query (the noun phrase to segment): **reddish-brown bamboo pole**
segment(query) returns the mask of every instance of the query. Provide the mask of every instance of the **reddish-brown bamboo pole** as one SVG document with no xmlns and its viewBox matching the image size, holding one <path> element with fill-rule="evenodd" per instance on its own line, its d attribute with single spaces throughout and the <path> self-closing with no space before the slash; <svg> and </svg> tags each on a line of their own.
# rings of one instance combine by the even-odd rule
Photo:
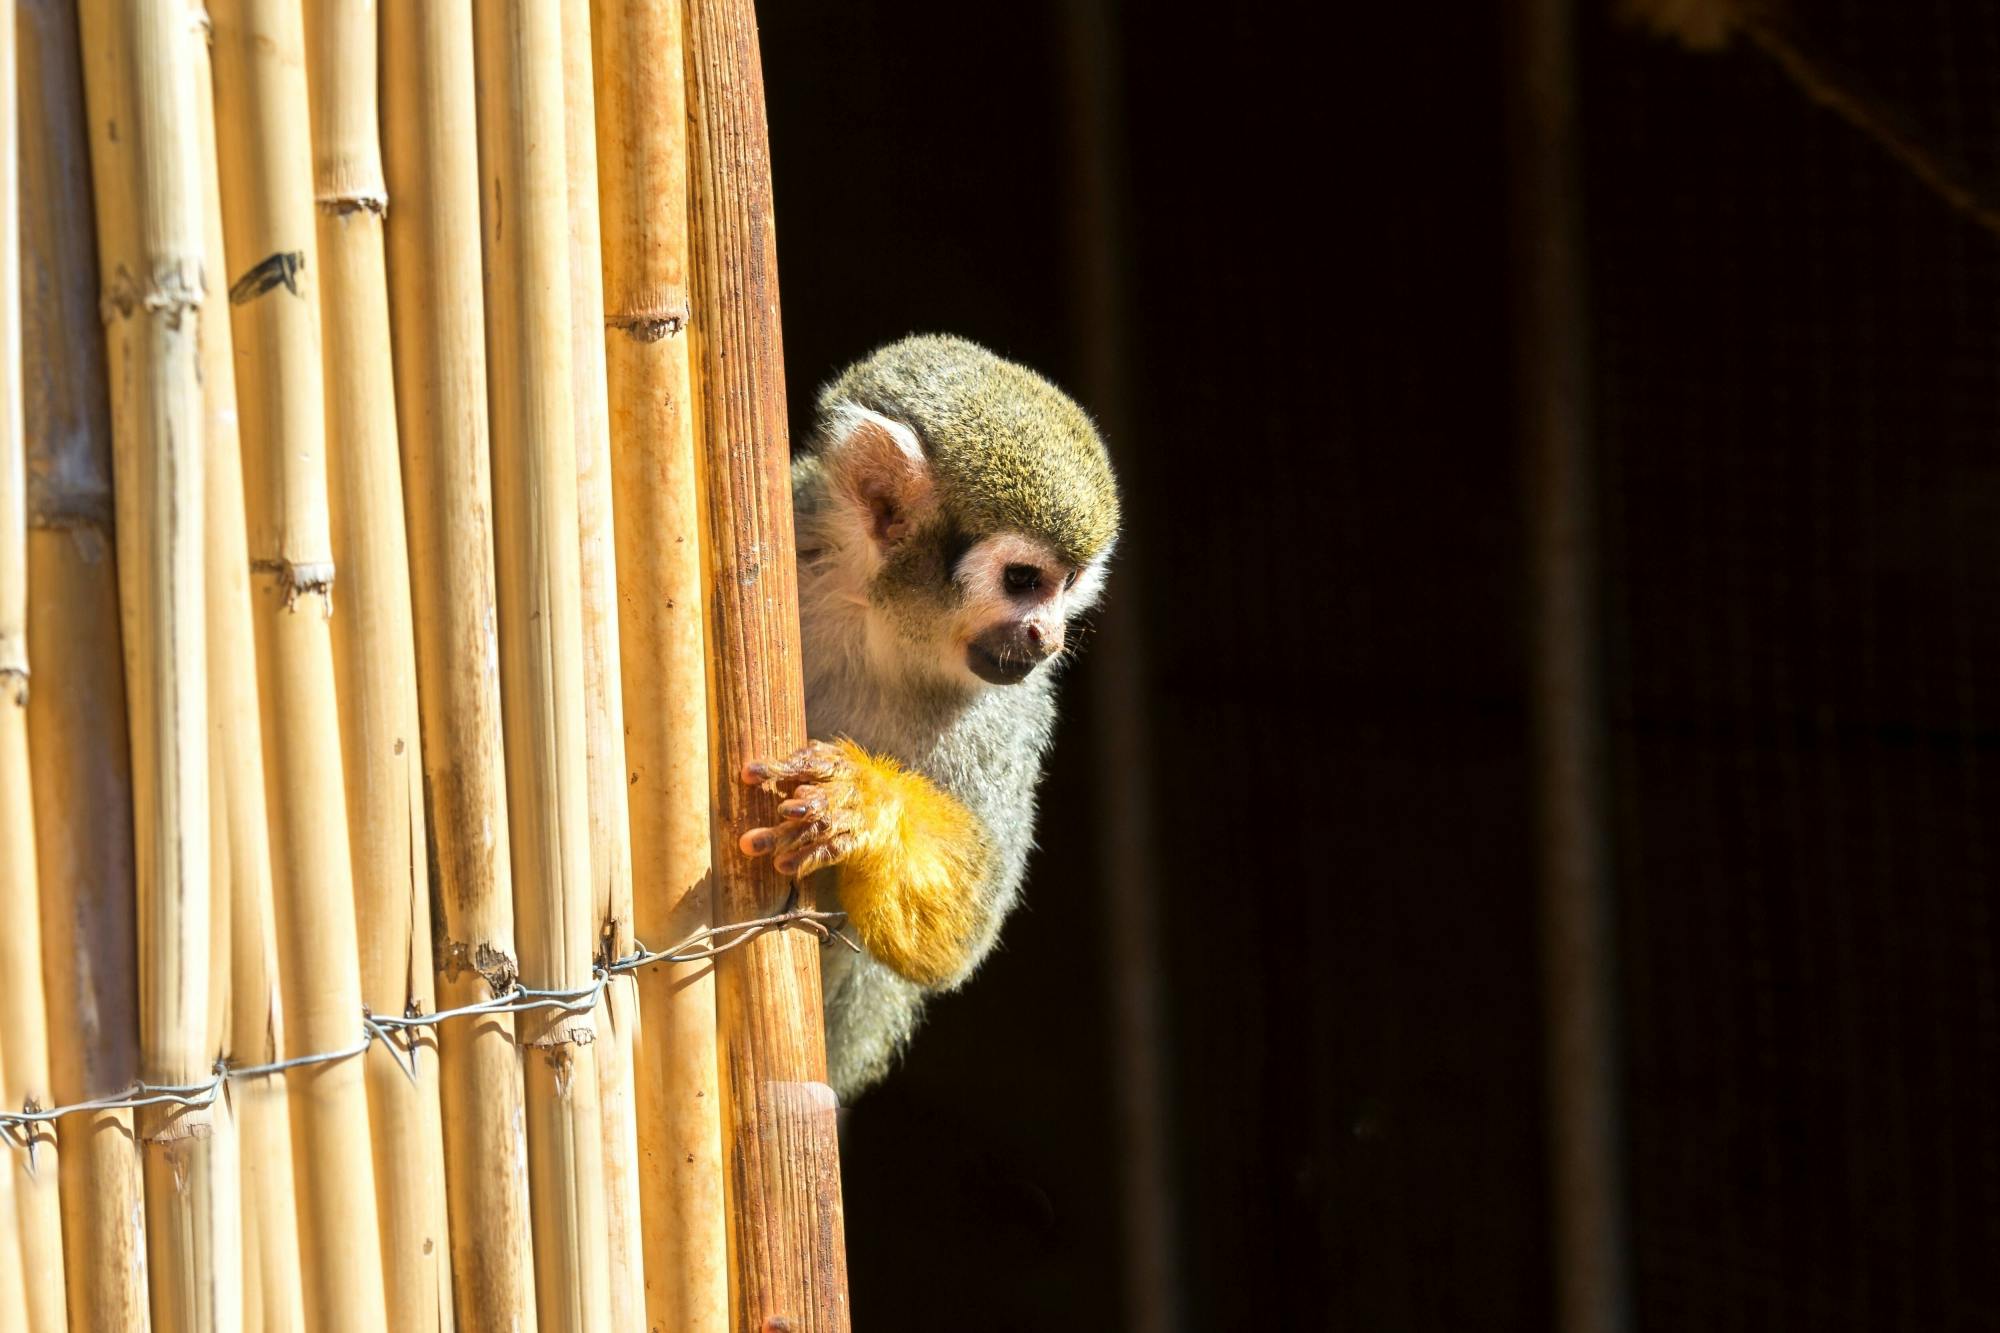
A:
<svg viewBox="0 0 2000 1333">
<path fill-rule="evenodd" d="M 502 750 L 489 456 L 471 11 L 465 0 L 387 0 L 382 17 L 387 174 L 395 208 L 387 221 L 398 417 L 417 633 L 422 754 L 439 917 L 434 924 L 438 1001 L 450 1009 L 508 990 L 517 980 L 509 838 Z M 447 1022 L 438 1033 L 454 1295 L 459 1324 L 468 1328 L 533 1328 L 535 1314 L 520 1060 L 511 1016 Z"/>
<path fill-rule="evenodd" d="M 316 251 L 302 24 L 298 0 L 213 0 L 213 55 L 232 327 L 236 348 L 254 604 L 287 1056 L 341 1050 L 357 1038 L 362 998 L 330 629 L 334 575 L 328 507 Z M 375 1329 L 387 1326 L 363 1062 L 344 1060 L 296 1069 L 288 1076 L 308 1326 Z"/>
<path fill-rule="evenodd" d="M 427 875 L 428 849 L 421 793 L 415 649 L 396 424 L 383 225 L 387 203 L 377 115 L 377 14 L 369 0 L 306 0 L 308 83 L 311 98 L 333 534 L 342 595 L 333 637 L 357 912 L 361 923 L 363 1000 L 375 1013 L 435 1012 Z M 390 1327 L 412 1333 L 452 1323 L 435 1045 L 422 1038 L 409 1044 L 407 1071 L 388 1048 L 371 1049 L 366 1070 Z"/>
<path fill-rule="evenodd" d="M 93 116 L 92 163 L 99 186 L 99 253 L 110 364 L 121 607 L 134 783 L 141 1072 L 150 1081 L 185 1085 L 205 1081 L 211 1072 L 211 882 L 203 520 L 204 478 L 197 330 L 202 294 L 198 150 L 194 73 L 195 35 L 184 0 L 85 0 L 80 9 L 87 87 L 99 85 L 121 116 L 107 124 Z M 152 1323 L 161 1328 L 206 1328 L 228 1315 L 217 1308 L 215 1206 L 229 1206 L 218 1186 L 218 1118 L 209 1110 L 160 1107 L 141 1113 Z"/>
<path fill-rule="evenodd" d="M 689 0 L 687 74 L 693 145 L 691 169 L 696 375 L 700 387 L 706 608 L 709 645 L 714 833 L 719 918 L 750 919 L 779 910 L 791 889 L 785 878 L 734 850 L 741 830 L 775 821 L 773 798 L 738 781 L 746 761 L 791 752 L 805 737 L 774 226 L 760 57 L 751 0 Z M 729 1202 L 733 1319 L 737 1327 L 845 1331 L 849 1324 L 833 1091 L 826 1085 L 817 941 L 797 931 L 765 935 L 719 959 L 718 984 Z"/>
<path fill-rule="evenodd" d="M 227 977 L 223 1048 L 240 1065 L 277 1061 L 282 1051 L 283 1007 L 280 998 L 242 471 L 231 326 L 217 302 L 198 326 L 205 427 L 207 628 L 209 640 L 210 776 L 217 911 L 226 903 L 228 930 L 216 934 Z M 302 1328 L 304 1320 L 286 1075 L 282 1073 L 231 1084 L 227 1102 L 236 1135 L 240 1204 L 241 1322 L 246 1331 Z M 226 269 L 210 65 L 205 39 L 195 44 L 200 166 L 203 182 L 204 270 L 212 290 Z M 189 13 L 205 30 L 206 8 L 192 0 Z"/>
<path fill-rule="evenodd" d="M 606 353 L 609 387 L 627 761 L 638 939 L 659 948 L 712 923 L 708 724 L 688 341 L 686 106 L 681 51 L 681 0 L 596 0 L 593 10 Z M 728 1323 L 728 1281 L 712 963 L 649 968 L 638 977 L 642 1017 L 637 1061 L 641 1188 L 647 1313 L 653 1327 L 715 1333 Z"/>
<path fill-rule="evenodd" d="M 475 8 L 481 176 L 493 186 L 482 194 L 501 659 L 509 812 L 523 981 L 531 987 L 568 989 L 589 983 L 595 949 L 584 733 L 583 666 L 561 12 L 546 0 L 495 0 Z M 523 1015 L 528 1143 L 539 1321 L 544 1329 L 602 1329 L 608 1321 L 601 1122 L 591 1013 L 546 1009 Z"/>
<path fill-rule="evenodd" d="M 76 7 L 65 0 L 24 0 L 17 8 L 23 152 L 22 239 L 29 298 L 23 307 L 28 465 L 29 655 L 42 672 L 28 709 L 49 1030 L 52 1093 L 63 1104 L 118 1092 L 138 1078 L 135 879 L 129 749 L 111 498 L 111 447 L 95 240 L 90 181 L 124 228 L 132 216 L 130 174 L 118 154 L 88 151 L 85 126 L 131 123 L 116 44 L 92 47 L 91 118 L 85 115 Z M 68 1315 L 76 1329 L 137 1330 L 148 1322 L 141 1174 L 130 1110 L 68 1116 L 61 1124 L 61 1199 Z"/>
<path fill-rule="evenodd" d="M 22 371 L 22 289 L 17 79 L 12 5 L 0 11 L 0 920 L 7 922 L 0 934 L 0 1107 L 12 1111 L 51 1105 L 27 713 L 30 673 L 27 636 L 28 566 L 25 424 Z M 30 1138 L 31 1150 L 8 1145 L 0 1171 L 12 1184 L 8 1223 L 18 1223 L 18 1234 L 2 1240 L 18 1264 L 24 1298 L 19 1326 L 33 1333 L 56 1333 L 66 1326 L 56 1134 L 40 1128 Z"/>
<path fill-rule="evenodd" d="M 592 916 L 600 959 L 608 963 L 632 951 L 632 874 L 620 664 L 612 482 L 608 430 L 590 0 L 561 0 L 567 160 L 572 353 L 580 555 L 585 718 Z M 610 978 L 595 1016 L 611 1328 L 646 1329 L 633 1057 L 638 1013 L 637 982 L 628 974 Z"/>
</svg>

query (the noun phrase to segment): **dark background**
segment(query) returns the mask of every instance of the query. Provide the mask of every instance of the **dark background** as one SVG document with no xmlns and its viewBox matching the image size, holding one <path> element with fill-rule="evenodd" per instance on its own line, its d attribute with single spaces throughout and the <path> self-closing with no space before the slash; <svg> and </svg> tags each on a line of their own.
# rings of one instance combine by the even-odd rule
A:
<svg viewBox="0 0 2000 1333">
<path fill-rule="evenodd" d="M 1544 1089 L 1529 493 L 1507 113 L 1520 85 L 1507 4 L 1327 7 L 773 0 L 761 6 L 794 420 L 843 361 L 913 328 L 961 332 L 1047 371 L 1101 416 L 1122 474 L 1128 524 L 1109 607 L 1067 686 L 1025 908 L 975 983 L 938 1004 L 903 1068 L 848 1113 L 844 1180 L 854 1309 L 859 1328 L 1537 1330 L 1557 1326 L 1551 1117 Z M 1583 7 L 1577 33 L 1583 342 L 1590 358 L 1599 598 L 1581 611 L 1602 675 L 1616 1048 L 1631 1326 L 1647 1329 L 2000 1329 L 2000 945 L 1990 895 L 2000 811 L 2000 245 L 1749 43 L 1696 55 Z M 1987 5 L 1817 5 L 1811 47 L 1974 180 L 1992 173 L 2000 131 L 2000 21 Z"/>
</svg>

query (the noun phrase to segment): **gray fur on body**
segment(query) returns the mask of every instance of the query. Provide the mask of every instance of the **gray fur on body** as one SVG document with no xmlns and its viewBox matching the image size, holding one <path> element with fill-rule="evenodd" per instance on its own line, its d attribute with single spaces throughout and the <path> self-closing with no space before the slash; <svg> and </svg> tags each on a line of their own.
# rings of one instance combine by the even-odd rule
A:
<svg viewBox="0 0 2000 1333">
<path fill-rule="evenodd" d="M 1046 665 L 1020 684 L 963 689 L 916 677 L 884 677 L 864 649 L 860 610 L 841 594 L 839 561 L 814 547 L 820 495 L 815 463 L 803 458 L 793 471 L 800 532 L 800 594 L 803 640 L 813 648 L 804 664 L 808 734 L 821 739 L 847 737 L 871 752 L 887 755 L 928 778 L 967 806 L 984 824 L 996 853 L 996 872 L 976 889 L 986 917 L 964 970 L 943 988 L 961 984 L 995 946 L 1002 922 L 1018 899 L 1033 838 L 1035 794 L 1055 723 L 1055 663 Z M 859 954 L 836 944 L 821 950 L 829 1081 L 844 1100 L 883 1077 L 917 1026 L 929 993 L 864 952 Z M 837 866 L 816 878 L 821 907 L 838 907 Z"/>
</svg>

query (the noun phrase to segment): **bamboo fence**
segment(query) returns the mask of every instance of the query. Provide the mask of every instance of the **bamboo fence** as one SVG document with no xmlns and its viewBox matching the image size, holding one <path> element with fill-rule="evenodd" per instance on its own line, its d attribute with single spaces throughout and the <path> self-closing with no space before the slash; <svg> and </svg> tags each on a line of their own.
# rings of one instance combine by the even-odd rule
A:
<svg viewBox="0 0 2000 1333">
<path fill-rule="evenodd" d="M 832 1094 L 825 1086 L 817 966 L 830 921 L 734 845 L 768 799 L 734 781 L 743 762 L 804 739 L 768 160 L 753 12 L 745 0 L 15 0 L 0 34 L 0 909 L 12 922 L 0 954 L 0 1330 L 843 1329 L 848 1325 Z"/>
</svg>

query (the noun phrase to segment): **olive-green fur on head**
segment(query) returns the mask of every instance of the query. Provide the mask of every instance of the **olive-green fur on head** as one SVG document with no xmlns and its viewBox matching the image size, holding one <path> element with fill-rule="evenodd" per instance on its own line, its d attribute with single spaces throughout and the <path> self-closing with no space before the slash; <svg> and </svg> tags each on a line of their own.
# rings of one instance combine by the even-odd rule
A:
<svg viewBox="0 0 2000 1333">
<path fill-rule="evenodd" d="M 1118 534 L 1119 502 L 1108 453 L 1089 417 L 1076 403 L 1041 376 L 964 338 L 919 334 L 885 346 L 843 372 L 819 396 L 823 417 L 846 401 L 906 424 L 916 432 L 929 462 L 942 508 L 972 537 L 1016 530 L 1046 540 L 1061 558 L 1081 566 L 1105 552 Z"/>
</svg>

